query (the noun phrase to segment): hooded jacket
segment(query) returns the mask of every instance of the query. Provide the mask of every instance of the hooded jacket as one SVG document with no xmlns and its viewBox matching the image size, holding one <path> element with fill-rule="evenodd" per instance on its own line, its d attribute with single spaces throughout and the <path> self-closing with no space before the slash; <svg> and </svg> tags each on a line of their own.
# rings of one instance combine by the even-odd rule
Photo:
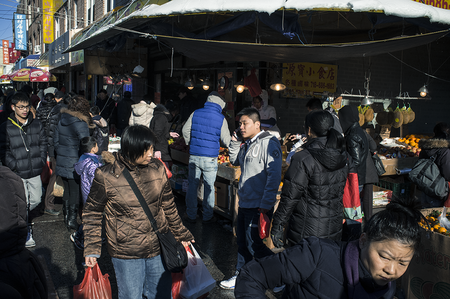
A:
<svg viewBox="0 0 450 299">
<path fill-rule="evenodd" d="M 280 142 L 273 136 L 266 132 L 261 132 L 246 150 L 246 143 L 241 145 L 241 141 L 231 141 L 229 149 L 230 161 L 234 166 L 240 166 L 241 172 L 238 189 L 239 201 L 239 207 L 244 208 L 261 208 L 269 210 L 273 208 L 281 179 L 281 172 L 282 158 Z"/>
<path fill-rule="evenodd" d="M 347 105 L 339 110 L 339 119 L 345 136 L 346 144 L 347 151 L 352 158 L 353 165 L 357 172 L 358 176 L 359 185 L 364 185 L 366 176 L 366 161 L 369 151 L 369 147 L 367 139 L 365 134 L 363 130 L 359 124 L 359 113 L 356 106 Z"/>
<path fill-rule="evenodd" d="M 441 139 L 433 138 L 431 139 L 421 139 L 419 142 L 419 148 L 422 149 L 419 156 L 420 159 L 427 159 L 432 156 L 436 156 L 435 163 L 438 167 L 442 176 L 444 177 L 446 181 L 450 181 L 450 140 L 446 139 Z"/>
<path fill-rule="evenodd" d="M 168 141 L 170 138 L 170 125 L 169 120 L 171 119 L 171 115 L 167 109 L 163 105 L 159 104 L 154 108 L 153 117 L 150 123 L 150 127 L 153 131 L 157 137 L 157 140 L 154 151 L 161 151 L 161 157 L 162 161 L 167 162 L 172 161 L 171 157 L 169 153 L 169 146 Z"/>
<path fill-rule="evenodd" d="M 1 125 L 0 144 L 0 154 L 2 163 L 9 168 L 23 179 L 28 179 L 40 175 L 47 158 L 47 140 L 45 131 L 41 123 L 38 119 L 34 119 L 31 111 L 25 124 L 21 125 L 16 118 L 14 113 L 11 113 L 9 118 Z"/>
<path fill-rule="evenodd" d="M 55 100 L 47 101 L 45 99 L 41 101 L 39 106 L 37 110 L 36 111 L 36 118 L 40 120 L 42 124 L 46 131 L 47 136 L 48 135 L 49 129 L 48 121 L 49 119 L 51 110 L 58 104 Z"/>
<path fill-rule="evenodd" d="M 288 245 L 298 244 L 304 238 L 313 236 L 336 240 L 341 240 L 343 215 L 343 194 L 349 169 L 349 160 L 347 152 L 325 147 L 327 137 L 317 137 L 306 143 L 292 156 L 291 163 L 285 175 L 280 202 L 273 218 L 273 228 L 281 228 L 289 222 L 289 229 L 286 236 Z"/>
<path fill-rule="evenodd" d="M 148 127 L 149 126 L 154 114 L 154 109 L 156 106 L 153 102 L 149 104 L 148 104 L 143 101 L 140 102 L 140 103 L 132 105 L 132 112 L 129 119 L 129 125 L 143 125 Z"/>
<path fill-rule="evenodd" d="M 60 101 L 56 106 L 54 106 L 49 115 L 47 124 L 48 128 L 47 136 L 48 142 L 48 155 L 51 157 L 55 157 L 54 142 L 53 143 L 54 135 L 55 131 L 59 122 L 61 118 L 61 111 L 64 107 L 65 108 L 67 109 L 67 105 L 62 102 L 64 101 Z"/>
<path fill-rule="evenodd" d="M 236 282 L 235 295 L 236 299 L 253 299 L 266 298 L 265 291 L 281 285 L 286 285 L 282 298 L 287 299 L 312 299 L 321 298 L 344 299 L 394 299 L 396 288 L 395 280 L 382 287 L 377 286 L 369 272 L 363 265 L 360 258 L 357 242 L 345 243 L 311 237 L 301 241 L 299 245 L 289 248 L 282 252 L 262 259 L 256 259 L 248 263 L 241 269 Z"/>
<path fill-rule="evenodd" d="M 92 135 L 97 141 L 97 144 L 99 149 L 97 153 L 97 154 L 101 154 L 104 151 L 108 151 L 109 139 L 109 128 L 108 124 L 105 119 L 101 116 L 97 115 L 92 118 L 94 125 L 95 123 L 95 128 Z"/>
<path fill-rule="evenodd" d="M 94 129 L 95 125 L 89 123 L 89 118 L 81 113 L 76 111 L 72 111 L 65 108 L 61 110 L 61 119 L 54 134 L 54 146 L 57 154 L 56 159 L 56 174 L 69 179 L 73 179 L 77 176 L 74 170 L 74 164 L 77 163 L 80 155 L 79 150 L 80 140 L 85 137 L 90 137 L 89 129 Z"/>
<path fill-rule="evenodd" d="M 123 174 L 123 169 L 127 168 L 146 201 L 160 231 L 165 232 L 170 229 L 178 241 L 193 241 L 193 236 L 183 224 L 176 208 L 172 192 L 163 163 L 157 159 L 152 159 L 148 165 L 134 165 L 122 157 L 120 151 L 113 154 L 107 153 L 103 155 L 105 165 L 97 169 L 86 204 L 83 211 L 83 226 L 85 245 L 84 256 L 100 256 L 102 240 L 102 223 L 103 213 L 105 217 L 105 226 L 108 251 L 111 257 L 123 259 L 135 259 L 150 258 L 160 254 L 160 247 L 157 235 L 154 231 L 150 222 L 138 200 Z"/>
<path fill-rule="evenodd" d="M 76 172 L 80 177 L 81 192 L 82 196 L 83 203 L 85 203 L 87 199 L 88 195 L 90 191 L 93 179 L 94 179 L 95 171 L 98 167 L 104 165 L 100 162 L 99 155 L 89 153 L 85 153 L 80 157 L 78 162 L 74 164 L 74 168 Z"/>
<path fill-rule="evenodd" d="M 231 138 L 226 120 L 221 112 L 225 106 L 225 103 L 220 95 L 216 92 L 212 92 L 208 97 L 204 107 L 193 112 L 183 127 L 182 132 L 186 144 L 190 146 L 189 155 L 208 157 L 217 157 L 220 149 L 220 139 L 226 147 L 230 142 Z"/>
</svg>

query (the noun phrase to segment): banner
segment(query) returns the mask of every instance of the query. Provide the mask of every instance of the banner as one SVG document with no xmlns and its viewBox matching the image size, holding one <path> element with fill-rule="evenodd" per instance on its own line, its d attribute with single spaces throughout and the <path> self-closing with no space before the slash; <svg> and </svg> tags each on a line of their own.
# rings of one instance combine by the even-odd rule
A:
<svg viewBox="0 0 450 299">
<path fill-rule="evenodd" d="M 9 63 L 14 63 L 18 60 L 20 59 L 21 53 L 21 52 L 16 50 L 15 47 L 15 43 L 11 43 L 9 49 Z"/>
<path fill-rule="evenodd" d="M 282 92 L 284 97 L 289 97 L 296 98 L 308 96 L 312 96 L 316 93 L 322 93 L 326 91 L 333 94 L 336 90 L 337 80 L 337 65 L 332 65 L 313 63 L 283 63 L 283 71 L 282 82 L 286 85 L 286 89 Z"/>
<path fill-rule="evenodd" d="M 9 41 L 7 40 L 2 40 L 3 57 L 3 64 L 9 64 Z"/>
<path fill-rule="evenodd" d="M 23 50 L 26 51 L 27 49 L 27 36 L 26 19 L 25 14 L 14 14 L 14 18 L 15 38 L 15 49 L 19 50 Z"/>
<path fill-rule="evenodd" d="M 43 35 L 44 43 L 49 44 L 51 44 L 54 40 L 54 21 L 53 14 L 54 12 L 53 7 L 54 5 L 53 0 L 46 0 L 44 1 L 43 2 Z"/>
<path fill-rule="evenodd" d="M 447 10 L 450 9 L 450 0 L 414 0 L 412 1 L 418 2 L 438 8 L 447 9 Z"/>
</svg>

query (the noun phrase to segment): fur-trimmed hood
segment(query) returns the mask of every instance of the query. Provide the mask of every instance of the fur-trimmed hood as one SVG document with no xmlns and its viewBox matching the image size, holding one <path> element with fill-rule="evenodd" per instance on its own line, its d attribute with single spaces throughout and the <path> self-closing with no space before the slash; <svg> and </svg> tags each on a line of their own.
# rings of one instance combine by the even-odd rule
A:
<svg viewBox="0 0 450 299">
<path fill-rule="evenodd" d="M 419 148 L 424 149 L 431 149 L 446 148 L 450 148 L 450 140 L 446 139 L 441 139 L 433 138 L 431 139 L 421 139 L 419 142 Z"/>
<path fill-rule="evenodd" d="M 107 151 L 104 151 L 101 153 L 102 161 L 105 164 L 113 164 L 116 159 L 116 157 L 111 152 Z"/>
<path fill-rule="evenodd" d="M 89 117 L 81 113 L 81 112 L 69 110 L 68 108 L 62 108 L 61 110 L 61 114 L 65 113 L 77 118 L 82 121 L 86 122 L 90 130 L 95 128 L 95 125 Z M 73 120 L 65 119 L 61 118 L 62 125 L 68 125 L 73 122 Z"/>
</svg>

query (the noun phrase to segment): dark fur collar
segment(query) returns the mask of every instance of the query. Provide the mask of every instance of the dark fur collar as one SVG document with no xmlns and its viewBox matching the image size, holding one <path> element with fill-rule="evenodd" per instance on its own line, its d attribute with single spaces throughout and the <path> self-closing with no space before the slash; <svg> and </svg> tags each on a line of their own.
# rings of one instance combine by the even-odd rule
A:
<svg viewBox="0 0 450 299">
<path fill-rule="evenodd" d="M 74 111 L 70 110 L 67 108 L 62 108 L 61 111 L 61 113 L 66 113 L 75 117 L 87 123 L 89 128 L 89 129 L 93 129 L 96 127 L 95 125 L 90 118 L 78 111 Z"/>
<path fill-rule="evenodd" d="M 436 139 L 432 138 L 434 139 L 421 139 L 419 142 L 419 147 L 422 149 L 428 149 L 445 148 L 449 148 L 450 146 L 450 140 L 446 139 Z"/>
</svg>

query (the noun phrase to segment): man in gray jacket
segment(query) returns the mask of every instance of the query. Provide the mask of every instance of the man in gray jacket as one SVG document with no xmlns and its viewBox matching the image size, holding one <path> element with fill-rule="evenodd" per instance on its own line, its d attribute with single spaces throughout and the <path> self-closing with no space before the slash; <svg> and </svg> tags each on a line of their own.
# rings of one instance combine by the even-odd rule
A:
<svg viewBox="0 0 450 299">
<path fill-rule="evenodd" d="M 259 236 L 258 225 L 260 214 L 264 213 L 271 219 L 281 178 L 282 154 L 280 144 L 277 138 L 261 130 L 260 113 L 254 108 L 245 108 L 240 113 L 239 129 L 242 136 L 233 135 L 229 148 L 230 160 L 232 164 L 241 168 L 241 173 L 238 190 L 239 202 L 237 226 L 236 230 L 238 250 L 238 259 L 236 267 L 236 275 L 231 278 L 220 283 L 220 287 L 226 289 L 234 289 L 237 274 L 243 265 L 254 258 L 261 258 L 274 253 L 264 244 Z"/>
</svg>

